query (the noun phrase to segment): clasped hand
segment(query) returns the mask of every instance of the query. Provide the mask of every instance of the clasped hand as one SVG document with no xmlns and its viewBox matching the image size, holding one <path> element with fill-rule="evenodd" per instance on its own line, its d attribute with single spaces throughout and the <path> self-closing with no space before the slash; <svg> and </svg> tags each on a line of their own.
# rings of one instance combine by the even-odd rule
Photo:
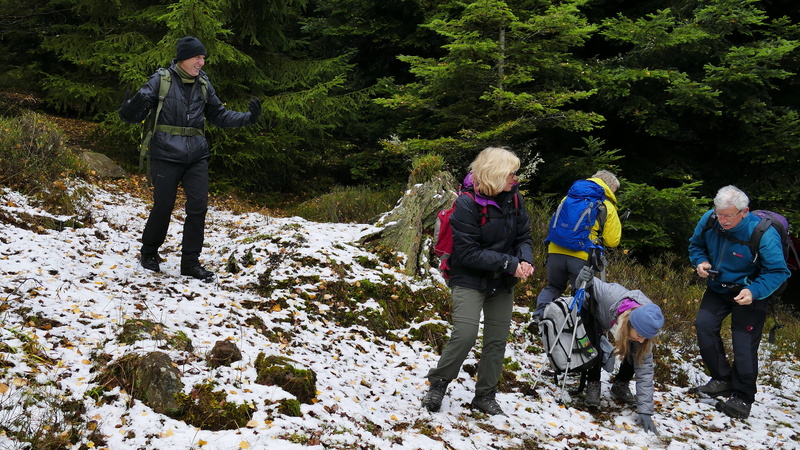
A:
<svg viewBox="0 0 800 450">
<path fill-rule="evenodd" d="M 514 276 L 518 278 L 524 279 L 528 277 L 533 274 L 534 270 L 534 266 L 527 262 L 521 261 L 518 265 L 516 270 Z"/>
</svg>

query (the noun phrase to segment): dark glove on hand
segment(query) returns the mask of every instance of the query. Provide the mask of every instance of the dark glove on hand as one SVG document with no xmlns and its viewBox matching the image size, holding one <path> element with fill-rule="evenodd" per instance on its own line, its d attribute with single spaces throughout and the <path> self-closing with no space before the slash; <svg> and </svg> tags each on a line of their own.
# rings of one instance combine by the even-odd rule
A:
<svg viewBox="0 0 800 450">
<path fill-rule="evenodd" d="M 653 424 L 652 415 L 639 413 L 635 423 L 640 426 L 644 431 L 649 433 L 651 432 L 655 434 L 655 435 L 659 435 L 659 433 L 654 423 Z"/>
<path fill-rule="evenodd" d="M 129 123 L 134 123 L 138 121 L 137 119 L 140 113 L 149 108 L 149 101 L 146 96 L 142 95 L 137 91 L 131 99 L 130 94 L 130 90 L 126 90 L 122 105 L 118 111 L 118 114 L 123 121 Z"/>
<path fill-rule="evenodd" d="M 590 286 L 594 278 L 594 271 L 591 266 L 585 265 L 581 270 L 576 278 L 576 287 L 579 288 L 583 287 L 585 288 Z"/>
<path fill-rule="evenodd" d="M 250 112 L 251 116 L 251 124 L 255 124 L 258 120 L 261 114 L 262 110 L 262 105 L 260 99 L 256 98 L 252 98 L 248 103 L 248 108 Z"/>
</svg>

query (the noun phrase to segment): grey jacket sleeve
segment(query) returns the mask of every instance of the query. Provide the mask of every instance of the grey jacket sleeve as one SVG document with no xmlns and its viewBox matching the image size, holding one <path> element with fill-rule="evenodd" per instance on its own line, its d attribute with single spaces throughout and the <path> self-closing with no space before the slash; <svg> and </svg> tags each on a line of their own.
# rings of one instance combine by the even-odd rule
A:
<svg viewBox="0 0 800 450">
<path fill-rule="evenodd" d="M 636 387 L 637 413 L 652 415 L 654 412 L 654 365 L 653 354 L 649 353 L 642 358 L 641 364 L 638 363 L 634 356 L 634 369 L 636 381 Z M 635 355 L 639 345 L 638 343 L 633 343 L 631 351 Z"/>
</svg>

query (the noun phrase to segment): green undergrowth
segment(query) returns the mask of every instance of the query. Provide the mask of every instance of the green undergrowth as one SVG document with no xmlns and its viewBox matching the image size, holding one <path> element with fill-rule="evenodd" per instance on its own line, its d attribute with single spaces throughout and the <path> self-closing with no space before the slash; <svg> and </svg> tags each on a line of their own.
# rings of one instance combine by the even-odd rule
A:
<svg viewBox="0 0 800 450">
<path fill-rule="evenodd" d="M 68 180 L 72 178 L 86 178 L 89 174 L 87 168 L 81 163 L 75 150 L 66 145 L 63 134 L 54 123 L 41 114 L 25 112 L 15 117 L 0 117 L 0 186 L 13 189 L 40 202 L 42 208 L 53 214 L 70 215 L 77 213 L 76 204 L 85 193 L 82 189 L 72 190 Z M 54 229 L 64 224 L 50 223 L 44 222 L 40 224 L 43 228 Z M 30 221 L 35 221 L 36 217 L 30 217 Z"/>
<path fill-rule="evenodd" d="M 402 194 L 402 190 L 398 187 L 376 188 L 358 186 L 356 187 L 336 187 L 330 192 L 302 203 L 291 209 L 288 214 L 299 216 L 307 220 L 319 222 L 350 223 L 373 223 L 380 214 L 392 209 Z"/>
</svg>

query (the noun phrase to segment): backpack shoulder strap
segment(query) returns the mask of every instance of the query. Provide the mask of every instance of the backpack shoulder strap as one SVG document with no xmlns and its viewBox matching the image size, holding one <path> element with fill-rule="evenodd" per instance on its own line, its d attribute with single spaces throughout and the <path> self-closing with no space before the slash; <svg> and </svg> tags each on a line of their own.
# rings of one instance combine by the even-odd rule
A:
<svg viewBox="0 0 800 450">
<path fill-rule="evenodd" d="M 480 215 L 481 216 L 481 220 L 480 225 L 483 226 L 485 225 L 488 219 L 488 209 L 487 205 L 483 205 Z M 477 204 L 475 200 L 475 195 L 471 192 L 465 191 L 460 192 L 467 195 Z"/>
<path fill-rule="evenodd" d="M 760 254 L 759 249 L 761 239 L 766 231 L 772 226 L 783 228 L 777 221 L 773 221 L 770 216 L 764 216 L 754 229 L 751 235 L 750 240 L 747 244 L 749 247 L 753 256 L 753 264 L 758 260 Z M 779 238 L 781 234 L 779 231 Z"/>
<path fill-rule="evenodd" d="M 171 81 L 171 74 L 169 70 L 165 68 L 158 68 L 157 71 L 159 78 L 158 100 L 155 112 L 151 112 L 152 117 L 145 118 L 142 140 L 140 147 L 140 157 L 139 166 L 140 172 L 145 170 L 145 163 L 147 163 L 147 173 L 149 178 L 149 161 L 147 154 L 149 147 L 149 143 L 156 126 L 158 123 L 158 118 L 162 109 L 164 100 L 169 92 Z"/>
<path fill-rule="evenodd" d="M 707 220 L 707 221 L 704 225 L 702 231 L 703 233 L 715 227 L 716 222 L 717 218 L 716 212 L 712 212 L 712 213 Z"/>
<path fill-rule="evenodd" d="M 596 222 L 598 223 L 597 240 L 600 245 L 605 246 L 603 239 L 604 227 L 607 221 L 608 211 L 605 204 L 601 203 L 598 207 L 598 212 L 596 218 Z"/>
<path fill-rule="evenodd" d="M 198 79 L 200 82 L 201 91 L 203 98 L 204 102 L 208 103 L 208 87 L 209 81 L 208 77 L 205 73 L 201 73 L 198 77 Z"/>
</svg>

